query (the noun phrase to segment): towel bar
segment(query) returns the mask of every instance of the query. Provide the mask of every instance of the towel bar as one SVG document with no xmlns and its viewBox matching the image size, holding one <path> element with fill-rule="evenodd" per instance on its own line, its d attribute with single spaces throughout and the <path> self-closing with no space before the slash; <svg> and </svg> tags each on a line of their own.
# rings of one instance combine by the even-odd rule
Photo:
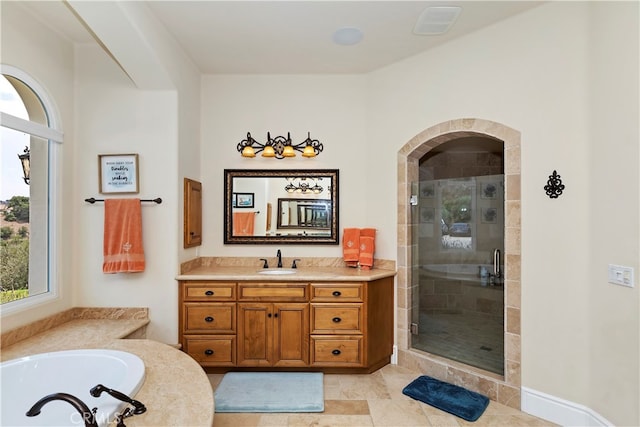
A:
<svg viewBox="0 0 640 427">
<path fill-rule="evenodd" d="M 161 204 L 163 199 L 159 198 L 154 198 L 156 199 L 142 199 L 139 201 L 144 202 L 153 202 L 157 204 Z M 104 199 L 96 199 L 92 197 L 93 198 L 88 198 L 84 200 L 84 201 L 88 203 L 93 204 L 97 202 L 104 202 Z"/>
</svg>

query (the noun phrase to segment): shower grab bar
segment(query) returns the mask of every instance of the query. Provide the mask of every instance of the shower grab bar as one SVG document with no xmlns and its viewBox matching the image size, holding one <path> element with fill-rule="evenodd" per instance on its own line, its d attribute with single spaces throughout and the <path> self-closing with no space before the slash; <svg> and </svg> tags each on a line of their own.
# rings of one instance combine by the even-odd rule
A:
<svg viewBox="0 0 640 427">
<path fill-rule="evenodd" d="M 494 277 L 499 278 L 501 277 L 501 272 L 500 268 L 501 260 L 501 253 L 499 249 L 495 249 L 494 251 L 493 258 L 493 263 Z"/>
</svg>

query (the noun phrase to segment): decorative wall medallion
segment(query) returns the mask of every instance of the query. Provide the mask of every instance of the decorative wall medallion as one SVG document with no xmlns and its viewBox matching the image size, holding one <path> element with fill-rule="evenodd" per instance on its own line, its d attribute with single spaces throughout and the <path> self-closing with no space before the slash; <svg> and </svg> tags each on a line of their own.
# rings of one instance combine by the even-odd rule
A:
<svg viewBox="0 0 640 427">
<path fill-rule="evenodd" d="M 566 186 L 562 184 L 561 176 L 554 170 L 552 174 L 549 177 L 547 184 L 544 188 L 547 195 L 551 198 L 558 198 L 562 193 Z"/>
</svg>

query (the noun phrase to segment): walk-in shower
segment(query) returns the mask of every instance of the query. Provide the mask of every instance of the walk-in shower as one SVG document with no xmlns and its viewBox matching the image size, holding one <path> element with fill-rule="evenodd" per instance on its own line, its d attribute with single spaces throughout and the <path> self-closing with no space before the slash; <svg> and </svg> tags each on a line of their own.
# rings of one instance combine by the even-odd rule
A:
<svg viewBox="0 0 640 427">
<path fill-rule="evenodd" d="M 413 239 L 417 252 L 413 255 L 414 272 L 419 275 L 418 286 L 414 287 L 412 298 L 411 347 L 502 375 L 504 374 L 504 270 L 503 265 L 504 243 L 504 186 L 502 142 L 491 139 L 476 139 L 462 138 L 442 145 L 438 151 L 427 153 L 420 163 L 420 181 L 412 184 L 412 211 Z"/>
</svg>

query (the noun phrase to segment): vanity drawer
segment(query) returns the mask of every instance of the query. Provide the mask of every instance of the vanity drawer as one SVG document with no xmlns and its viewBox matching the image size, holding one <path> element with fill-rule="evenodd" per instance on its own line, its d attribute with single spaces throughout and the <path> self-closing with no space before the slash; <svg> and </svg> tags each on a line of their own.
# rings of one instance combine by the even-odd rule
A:
<svg viewBox="0 0 640 427">
<path fill-rule="evenodd" d="M 184 333 L 235 333 L 236 327 L 236 303 L 184 303 Z"/>
<path fill-rule="evenodd" d="M 236 282 L 224 282 L 190 281 L 184 283 L 183 292 L 184 292 L 183 297 L 184 301 L 231 301 L 235 300 L 236 294 Z"/>
<path fill-rule="evenodd" d="M 304 283 L 240 283 L 238 290 L 238 299 L 241 301 L 271 301 L 275 302 L 280 301 L 293 302 L 308 301 L 308 284 Z"/>
<path fill-rule="evenodd" d="M 184 351 L 199 363 L 204 366 L 211 364 L 217 366 L 235 366 L 235 337 L 227 336 L 222 337 L 192 338 L 185 338 Z"/>
<path fill-rule="evenodd" d="M 364 321 L 363 316 L 362 304 L 358 303 L 326 304 L 322 303 L 311 303 L 311 334 L 344 334 L 363 333 L 363 325 Z"/>
<path fill-rule="evenodd" d="M 330 283 L 315 283 L 311 285 L 311 300 L 314 302 L 318 301 L 327 302 L 363 302 L 363 292 L 364 286 L 360 283 L 352 284 Z"/>
<path fill-rule="evenodd" d="M 311 364 L 315 366 L 359 366 L 363 365 L 363 336 L 357 336 L 339 337 L 333 336 L 311 336 Z"/>
</svg>

